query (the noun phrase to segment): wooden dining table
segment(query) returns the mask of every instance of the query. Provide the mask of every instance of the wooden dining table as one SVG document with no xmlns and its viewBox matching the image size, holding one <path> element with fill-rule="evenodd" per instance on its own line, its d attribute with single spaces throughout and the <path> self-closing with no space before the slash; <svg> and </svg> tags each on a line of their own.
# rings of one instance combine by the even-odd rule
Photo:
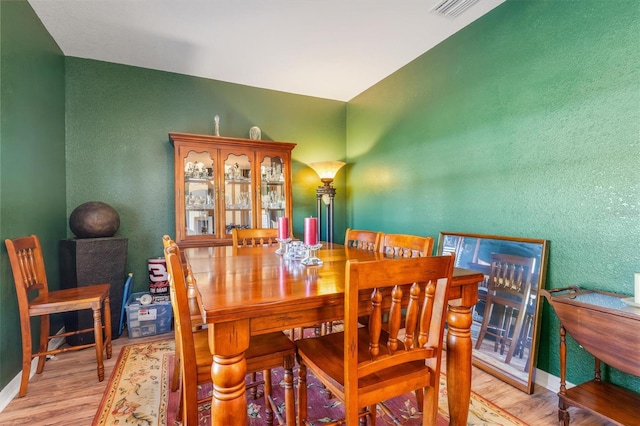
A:
<svg viewBox="0 0 640 426">
<path fill-rule="evenodd" d="M 249 336 L 344 319 L 344 290 L 346 261 L 353 258 L 362 261 L 378 259 L 382 254 L 347 248 L 339 244 L 323 243 L 317 255 L 324 263 L 319 266 L 304 266 L 297 260 L 288 260 L 275 253 L 276 248 L 237 248 L 225 246 L 188 248 L 183 251 L 195 278 L 196 296 L 203 320 L 208 326 L 209 345 L 212 356 L 213 394 L 211 408 L 211 424 L 218 426 L 247 424 L 247 402 L 245 392 L 246 361 L 244 355 L 249 343 Z M 447 392 L 451 425 L 466 425 L 471 391 L 471 365 L 472 345 L 470 328 L 472 321 L 471 310 L 477 301 L 478 282 L 484 279 L 483 273 L 456 268 L 448 296 L 449 304 L 447 316 L 446 359 Z"/>
</svg>

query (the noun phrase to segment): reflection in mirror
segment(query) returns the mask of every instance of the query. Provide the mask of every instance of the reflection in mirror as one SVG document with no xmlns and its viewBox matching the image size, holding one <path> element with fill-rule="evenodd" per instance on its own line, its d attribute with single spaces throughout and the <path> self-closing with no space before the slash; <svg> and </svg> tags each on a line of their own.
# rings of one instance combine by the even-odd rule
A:
<svg viewBox="0 0 640 426">
<path fill-rule="evenodd" d="M 478 302 L 473 310 L 472 337 L 474 349 L 473 354 L 473 364 L 529 394 L 533 393 L 540 321 L 539 289 L 544 288 L 549 243 L 545 240 L 462 233 L 440 233 L 437 254 L 456 253 L 456 267 L 480 271 L 485 277 L 478 290 Z"/>
</svg>

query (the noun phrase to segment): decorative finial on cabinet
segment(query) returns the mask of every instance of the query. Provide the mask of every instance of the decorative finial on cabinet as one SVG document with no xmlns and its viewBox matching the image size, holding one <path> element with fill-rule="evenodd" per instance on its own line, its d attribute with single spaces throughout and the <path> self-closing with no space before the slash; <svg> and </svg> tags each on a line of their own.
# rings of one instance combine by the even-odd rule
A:
<svg viewBox="0 0 640 426">
<path fill-rule="evenodd" d="M 214 132 L 215 136 L 220 136 L 220 131 L 219 127 L 220 117 L 217 115 L 215 115 L 214 120 L 215 124 L 215 128 Z"/>
<path fill-rule="evenodd" d="M 255 126 L 253 126 L 252 128 L 251 126 L 249 133 L 250 139 L 255 140 L 260 140 L 261 138 L 261 131 L 259 127 Z"/>
</svg>

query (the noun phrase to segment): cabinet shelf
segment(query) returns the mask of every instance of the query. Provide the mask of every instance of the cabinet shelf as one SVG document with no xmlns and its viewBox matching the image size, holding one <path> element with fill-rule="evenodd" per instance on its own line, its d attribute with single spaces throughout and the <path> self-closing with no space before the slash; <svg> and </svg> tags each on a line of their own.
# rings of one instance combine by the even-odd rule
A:
<svg viewBox="0 0 640 426">
<path fill-rule="evenodd" d="M 190 182 L 201 183 L 212 182 L 215 180 L 212 178 L 185 178 L 185 182 Z"/>
<path fill-rule="evenodd" d="M 215 206 L 213 205 L 199 205 L 201 206 L 193 205 L 188 205 L 184 208 L 187 210 L 193 211 L 208 210 L 215 210 Z"/>
</svg>

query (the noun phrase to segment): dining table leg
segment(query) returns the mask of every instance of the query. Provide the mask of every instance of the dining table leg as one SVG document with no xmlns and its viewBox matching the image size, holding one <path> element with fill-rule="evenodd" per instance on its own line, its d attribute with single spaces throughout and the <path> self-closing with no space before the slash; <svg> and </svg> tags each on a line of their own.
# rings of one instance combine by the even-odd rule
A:
<svg viewBox="0 0 640 426">
<path fill-rule="evenodd" d="M 471 391 L 471 367 L 472 349 L 471 330 L 472 318 L 470 306 L 455 306 L 449 305 L 447 319 L 448 323 L 446 361 L 447 392 L 450 421 L 450 426 L 466 426 L 467 422 Z"/>
<path fill-rule="evenodd" d="M 213 360 L 211 373 L 213 385 L 213 392 L 211 408 L 211 425 L 215 426 L 242 425 L 247 423 L 247 408 L 245 376 L 246 372 L 246 365 L 245 352 L 248 348 L 250 332 L 248 320 L 240 320 L 235 322 L 209 324 L 208 331 L 208 341 Z"/>
</svg>

